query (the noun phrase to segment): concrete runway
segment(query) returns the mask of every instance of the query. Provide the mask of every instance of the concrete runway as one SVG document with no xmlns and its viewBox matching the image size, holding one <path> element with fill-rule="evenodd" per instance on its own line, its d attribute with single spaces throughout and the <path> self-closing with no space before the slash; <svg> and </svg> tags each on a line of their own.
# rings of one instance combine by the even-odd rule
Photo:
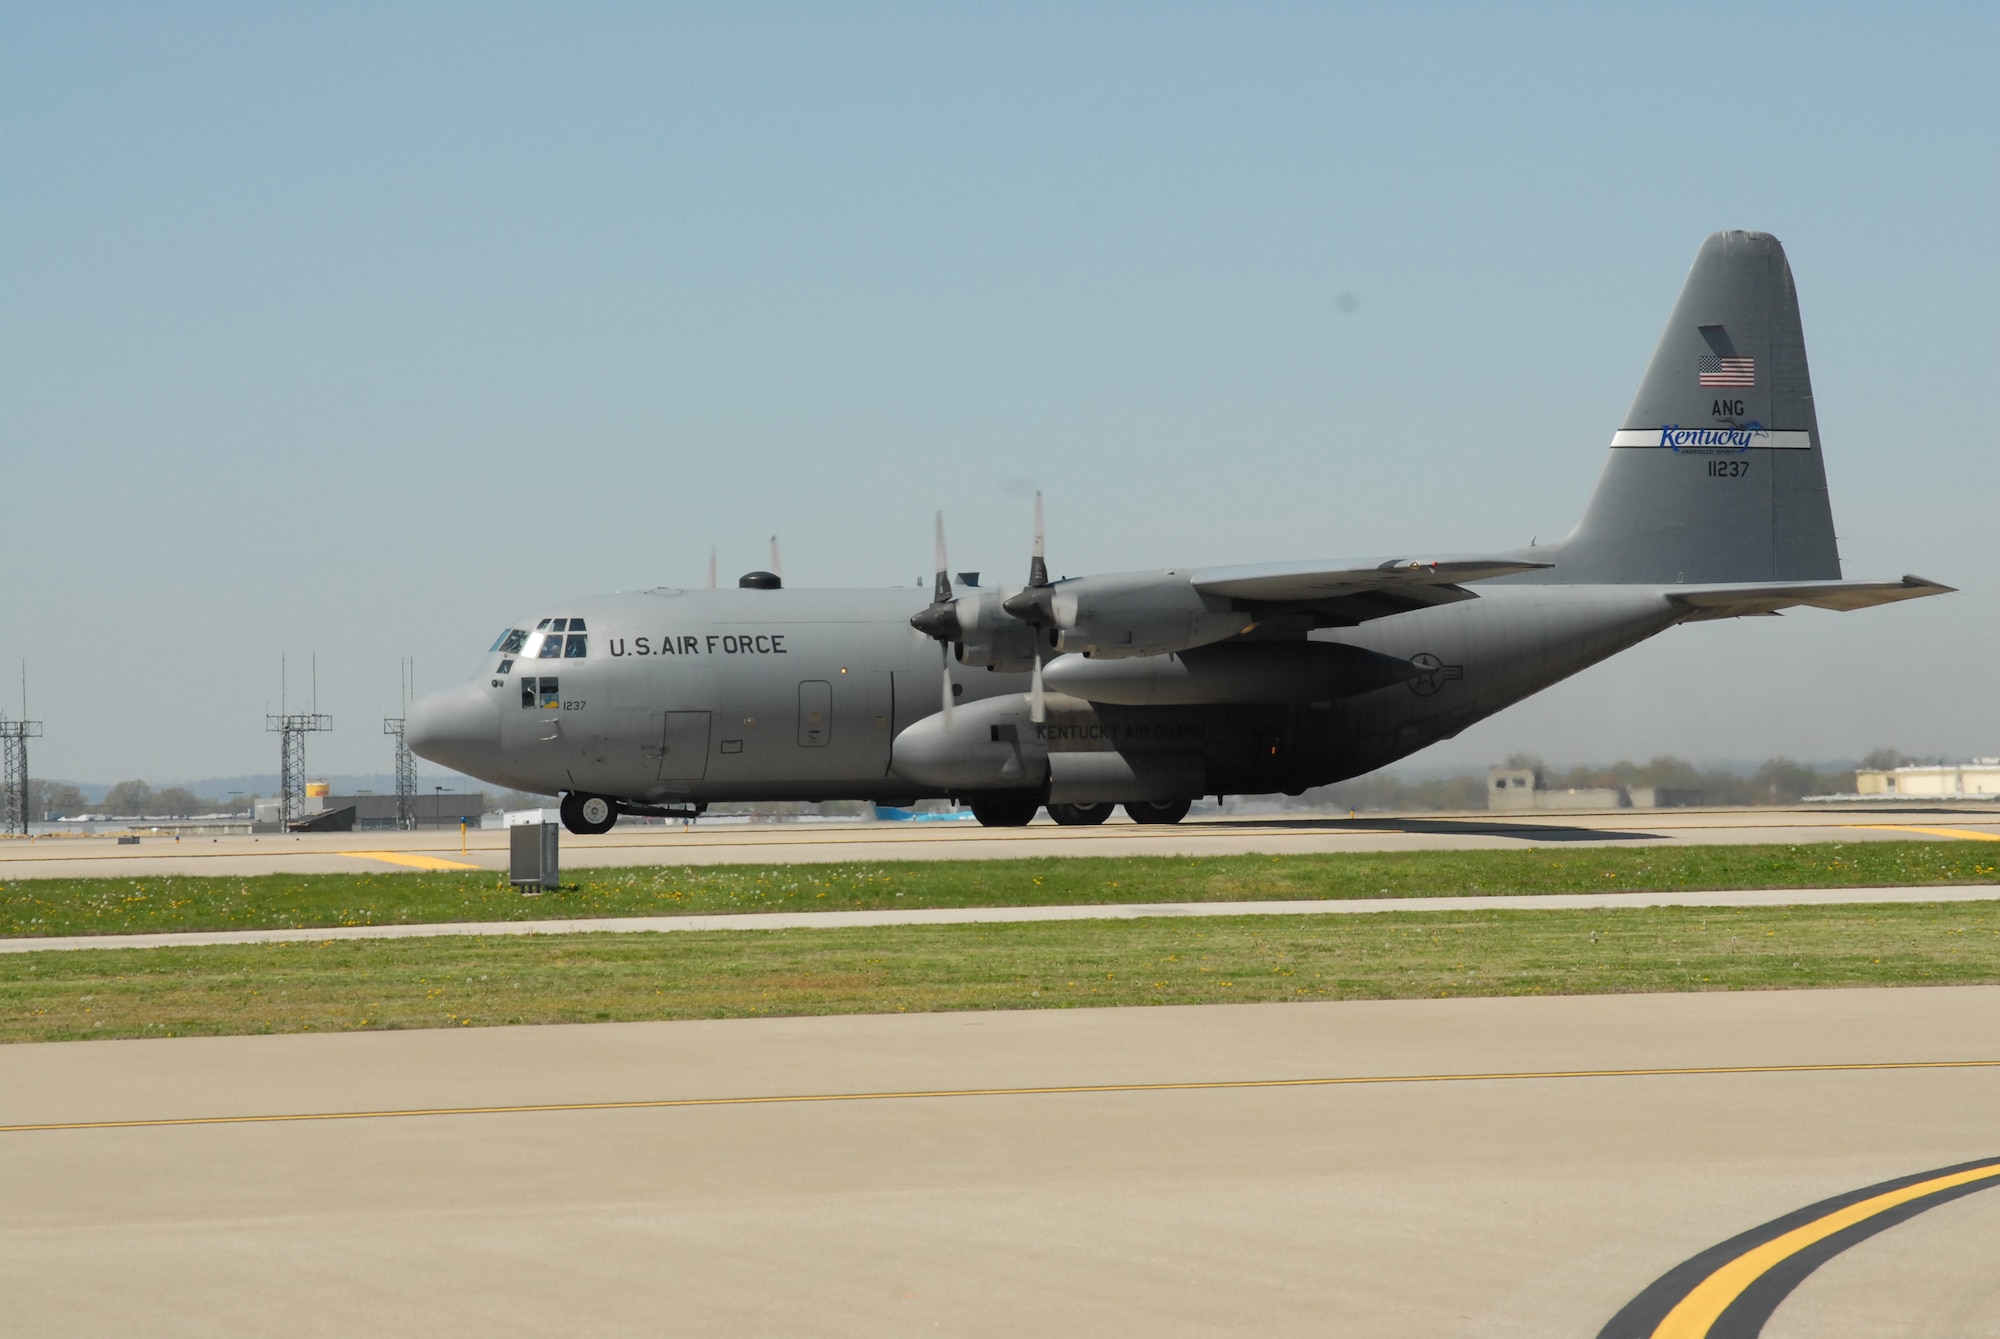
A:
<svg viewBox="0 0 2000 1339">
<path fill-rule="evenodd" d="M 986 829 L 972 823 L 801 823 L 670 827 L 626 825 L 600 837 L 562 836 L 565 868 L 675 864 L 782 863 L 1152 854 L 1201 855 L 1443 849 L 1507 849 L 1527 846 L 1782 843 L 1926 838 L 2000 841 L 2000 807 L 1962 806 L 1616 811 L 1593 814 L 1228 818 L 1163 827 L 1137 825 L 1119 818 L 1095 828 L 1060 827 L 1044 819 L 1025 829 Z M 458 832 L 318 834 L 253 837 L 145 837 L 135 846 L 119 846 L 113 837 L 50 837 L 0 842 L 0 879 L 177 874 L 247 874 L 431 868 L 505 869 L 508 838 L 503 830 L 466 833 L 463 849 Z"/>
<path fill-rule="evenodd" d="M 1588 1336 L 1673 1265 L 1746 1229 L 1845 1190 L 2000 1153 L 2000 1066 L 1605 1075 L 1602 1071 L 2000 1061 L 2000 987 L 1234 1006 L 766 1020 L 56 1044 L 0 1048 L 0 1125 L 538 1106 L 569 1109 L 0 1132 L 0 1329 L 35 1335 L 1023 1334 Z M 1776 1337 L 2000 1334 L 2000 1191 L 1945 1203 L 1833 1257 L 1781 1305 L 1765 1333 Z M 1579 1075 L 1219 1088 L 1242 1081 L 1552 1073 Z M 702 1105 L 577 1110 L 577 1104 L 678 1100 Z M 736 1101 L 941 1092 L 860 1100 Z"/>
</svg>

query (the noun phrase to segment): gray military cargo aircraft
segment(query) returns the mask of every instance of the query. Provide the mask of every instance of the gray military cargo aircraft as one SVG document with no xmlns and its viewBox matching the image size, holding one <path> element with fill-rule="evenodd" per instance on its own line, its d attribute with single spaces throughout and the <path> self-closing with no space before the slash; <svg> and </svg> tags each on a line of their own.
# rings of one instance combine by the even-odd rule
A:
<svg viewBox="0 0 2000 1339">
<path fill-rule="evenodd" d="M 949 576 L 940 517 L 934 590 L 800 590 L 753 571 L 732 590 L 657 589 L 576 599 L 518 622 L 498 638 L 477 681 L 421 700 L 408 721 L 409 746 L 424 758 L 497 785 L 562 796 L 561 814 L 572 832 L 603 833 L 623 814 L 691 816 L 720 801 L 959 799 L 986 825 L 1026 825 L 1044 806 L 1059 824 L 1099 823 L 1119 804 L 1140 823 L 1176 823 L 1199 795 L 1293 793 L 1381 768 L 1680 622 L 1774 614 L 1797 605 L 1844 611 L 1950 591 L 1930 580 L 1843 581 L 1792 274 L 1777 238 L 1741 231 L 1712 234 L 1701 248 L 1579 524 L 1565 540 L 1514 552 L 1142 571 L 1050 580 L 1042 550 L 1040 499 L 1028 583 L 994 589 Z"/>
</svg>

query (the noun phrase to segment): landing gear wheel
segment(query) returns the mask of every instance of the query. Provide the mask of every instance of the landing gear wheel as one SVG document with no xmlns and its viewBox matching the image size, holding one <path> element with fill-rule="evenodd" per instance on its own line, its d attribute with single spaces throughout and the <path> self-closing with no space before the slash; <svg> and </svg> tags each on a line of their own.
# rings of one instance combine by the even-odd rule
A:
<svg viewBox="0 0 2000 1339">
<path fill-rule="evenodd" d="M 1041 806 L 1039 800 L 1033 795 L 1002 794 L 985 796 L 969 800 L 969 806 L 981 826 L 996 827 L 1022 827 L 1030 823 Z"/>
<path fill-rule="evenodd" d="M 599 835 L 610 831 L 617 821 L 619 813 L 616 803 L 604 797 L 571 792 L 563 796 L 560 805 L 560 815 L 564 825 L 570 832 L 581 835 Z"/>
<path fill-rule="evenodd" d="M 1084 804 L 1051 803 L 1047 807 L 1050 817 L 1059 825 L 1095 825 L 1105 822 L 1114 807 L 1109 803 L 1099 802 Z"/>
<path fill-rule="evenodd" d="M 1123 806 L 1129 816 L 1136 824 L 1175 824 L 1180 822 L 1190 810 L 1192 801 L 1186 798 L 1167 802 L 1127 802 Z"/>
</svg>

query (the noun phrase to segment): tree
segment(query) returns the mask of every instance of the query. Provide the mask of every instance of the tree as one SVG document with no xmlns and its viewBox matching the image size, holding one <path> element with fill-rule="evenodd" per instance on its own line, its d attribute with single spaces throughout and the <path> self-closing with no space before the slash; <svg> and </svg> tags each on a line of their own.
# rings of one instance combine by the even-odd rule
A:
<svg viewBox="0 0 2000 1339">
<path fill-rule="evenodd" d="M 38 819 L 45 815 L 60 817 L 77 815 L 88 811 L 89 806 L 81 790 L 75 786 L 67 783 L 44 781 L 31 778 L 29 784 L 28 809 L 30 814 Z"/>
<path fill-rule="evenodd" d="M 124 780 L 112 786 L 99 807 L 102 812 L 109 815 L 126 816 L 140 816 L 150 812 L 153 801 L 153 793 L 150 786 L 142 780 Z"/>
</svg>

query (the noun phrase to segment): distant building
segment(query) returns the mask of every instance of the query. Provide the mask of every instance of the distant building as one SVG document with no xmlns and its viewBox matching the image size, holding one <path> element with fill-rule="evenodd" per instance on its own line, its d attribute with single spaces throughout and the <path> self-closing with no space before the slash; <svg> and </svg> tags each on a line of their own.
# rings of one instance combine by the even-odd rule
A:
<svg viewBox="0 0 2000 1339">
<path fill-rule="evenodd" d="M 392 794 L 331 795 L 325 787 L 316 794 L 310 785 L 301 818 L 323 817 L 313 830 L 394 830 L 399 827 L 396 795 Z M 485 793 L 432 792 L 418 792 L 412 804 L 415 826 L 420 829 L 468 827 L 479 828 L 486 805 Z M 253 830 L 259 832 L 281 831 L 281 801 L 276 799 L 256 801 Z M 353 810 L 351 820 L 343 811 Z"/>
<path fill-rule="evenodd" d="M 1642 786 L 1625 787 L 1547 788 L 1544 776 L 1537 769 L 1489 767 L 1487 797 L 1490 811 L 1546 811 L 1681 807 L 1700 804 L 1701 792 L 1691 789 Z"/>
<path fill-rule="evenodd" d="M 1964 764 L 1908 765 L 1890 769 L 1861 769 L 1856 772 L 1856 790 L 1859 795 L 1875 797 L 1956 798 L 2000 798 L 2000 758 L 1980 758 Z"/>
</svg>

